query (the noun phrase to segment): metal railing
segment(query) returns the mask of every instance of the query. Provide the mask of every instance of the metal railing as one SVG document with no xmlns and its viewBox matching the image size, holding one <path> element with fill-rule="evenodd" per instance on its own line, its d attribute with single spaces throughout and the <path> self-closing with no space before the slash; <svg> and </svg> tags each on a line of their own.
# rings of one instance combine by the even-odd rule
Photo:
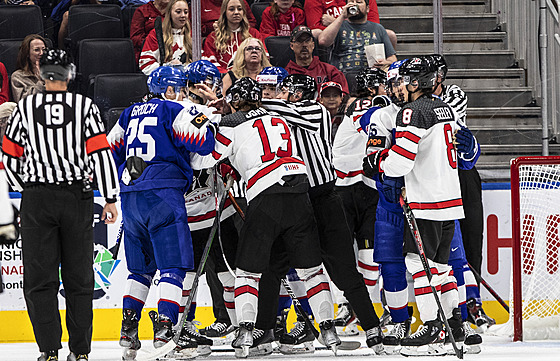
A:
<svg viewBox="0 0 560 361">
<path fill-rule="evenodd" d="M 543 140 L 543 155 L 548 155 L 548 140 L 555 142 L 560 141 L 560 46 L 559 0 L 492 0 L 491 5 L 492 12 L 498 14 L 501 25 L 508 33 L 508 48 L 514 51 L 520 67 L 526 68 L 527 86 L 534 88 L 534 93 L 540 105 L 544 105 L 543 110 Z M 544 19 L 546 27 L 546 36 L 542 35 L 540 29 L 541 14 L 545 14 Z M 545 69 L 546 94 L 543 94 L 541 73 Z M 541 54 L 545 51 L 546 58 L 541 64 Z M 541 38 L 543 40 L 542 47 L 540 42 Z"/>
</svg>

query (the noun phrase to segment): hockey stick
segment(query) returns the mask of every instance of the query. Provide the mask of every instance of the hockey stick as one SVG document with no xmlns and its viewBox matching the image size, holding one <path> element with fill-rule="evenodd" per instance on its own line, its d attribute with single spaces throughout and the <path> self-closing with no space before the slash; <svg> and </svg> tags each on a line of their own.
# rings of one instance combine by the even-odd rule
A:
<svg viewBox="0 0 560 361">
<path fill-rule="evenodd" d="M 113 261 L 114 260 L 116 260 L 118 256 L 119 251 L 121 242 L 122 241 L 123 227 L 123 222 L 121 222 L 120 227 L 117 234 L 116 243 L 113 247 L 111 247 L 110 251 L 112 254 Z"/>
<path fill-rule="evenodd" d="M 186 318 L 198 286 L 199 279 L 204 269 L 215 234 L 216 235 L 218 226 L 220 222 L 220 213 L 224 206 L 227 196 L 227 194 L 233 183 L 233 178 L 229 177 L 222 197 L 219 201 L 216 201 L 216 215 L 207 241 L 191 287 L 191 290 L 187 299 L 184 311 L 178 323 L 181 325 L 181 331 L 186 325 Z M 136 357 L 136 361 L 149 361 L 154 360 L 167 354 L 173 350 L 177 345 L 181 332 L 177 332 L 174 336 L 168 343 L 148 354 Z"/>
<path fill-rule="evenodd" d="M 467 263 L 470 269 L 477 280 L 484 285 L 484 286 L 489 292 L 500 304 L 509 314 L 510 311 L 508 306 L 505 302 L 497 293 L 482 277 L 470 264 L 471 263 Z"/>
<path fill-rule="evenodd" d="M 291 299 L 297 313 L 303 318 L 304 318 L 305 322 L 312 332 L 317 340 L 323 345 L 325 345 L 321 337 L 319 332 L 311 321 L 308 314 L 303 308 L 299 300 L 293 291 L 287 280 L 284 278 L 281 279 L 282 284 L 286 290 Z M 341 341 L 341 345 L 338 346 L 338 349 L 343 350 L 353 350 L 357 349 L 361 347 L 361 343 L 358 341 Z M 243 221 L 245 221 L 245 216 L 241 208 L 232 195 L 228 191 L 228 196 L 234 207 Z"/>
<path fill-rule="evenodd" d="M 452 345 L 456 355 L 459 359 L 463 359 L 463 348 L 459 349 L 457 345 L 451 328 L 446 317 L 435 287 L 432 283 L 432 276 L 426 255 L 424 251 L 423 243 L 416 220 L 409 205 L 405 200 L 403 194 L 400 197 L 400 202 L 406 219 L 416 244 L 422 264 L 430 285 L 431 291 L 437 304 L 439 313 L 444 323 Z"/>
</svg>

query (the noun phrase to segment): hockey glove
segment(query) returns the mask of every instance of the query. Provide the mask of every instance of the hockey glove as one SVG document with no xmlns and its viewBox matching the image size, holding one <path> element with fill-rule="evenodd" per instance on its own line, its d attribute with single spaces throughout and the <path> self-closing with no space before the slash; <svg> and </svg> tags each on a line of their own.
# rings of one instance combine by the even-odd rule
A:
<svg viewBox="0 0 560 361">
<path fill-rule="evenodd" d="M 477 147 L 477 143 L 475 138 L 469 129 L 465 127 L 461 126 L 461 128 L 456 132 L 455 136 L 456 148 L 459 153 L 462 153 L 462 157 L 465 159 L 472 159 L 476 155 Z"/>
<path fill-rule="evenodd" d="M 375 175 L 383 172 L 380 167 L 381 162 L 388 156 L 389 149 L 384 149 L 368 154 L 363 160 L 363 167 L 364 175 L 369 178 L 373 178 Z"/>
<path fill-rule="evenodd" d="M 382 192 L 388 202 L 393 203 L 399 203 L 400 197 L 402 193 L 402 189 L 404 186 L 404 177 L 394 177 L 384 176 L 382 184 Z"/>
<path fill-rule="evenodd" d="M 234 180 L 239 181 L 241 177 L 239 173 L 235 169 L 228 160 L 225 161 L 218 164 L 218 171 L 224 180 L 225 179 L 227 178 L 227 175 L 230 175 Z"/>
</svg>

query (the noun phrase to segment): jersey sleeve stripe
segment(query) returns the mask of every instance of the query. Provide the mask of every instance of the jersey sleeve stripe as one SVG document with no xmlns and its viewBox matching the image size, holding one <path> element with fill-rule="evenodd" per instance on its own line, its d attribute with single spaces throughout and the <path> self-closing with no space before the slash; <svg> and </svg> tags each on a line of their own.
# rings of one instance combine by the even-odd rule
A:
<svg viewBox="0 0 560 361">
<path fill-rule="evenodd" d="M 266 175 L 273 170 L 284 164 L 289 163 L 293 163 L 304 164 L 304 162 L 295 158 L 289 157 L 284 157 L 286 158 L 281 158 L 264 168 L 260 170 L 252 177 L 248 180 L 247 185 L 247 190 L 251 188 L 259 179 Z"/>
<path fill-rule="evenodd" d="M 443 209 L 450 208 L 460 206 L 462 206 L 462 198 L 456 198 L 458 199 L 454 199 L 441 202 L 424 203 L 410 203 L 411 210 L 412 209 L 424 210 Z"/>
<path fill-rule="evenodd" d="M 230 145 L 232 141 L 226 137 L 222 134 L 218 132 L 216 135 L 216 140 L 225 145 L 226 147 Z"/>
<path fill-rule="evenodd" d="M 400 132 L 396 132 L 395 135 L 396 138 L 401 138 L 403 137 L 417 144 L 420 140 L 421 138 L 409 131 L 404 131 Z"/>
<path fill-rule="evenodd" d="M 24 148 L 20 145 L 12 141 L 5 135 L 4 135 L 2 147 L 3 152 L 13 157 L 18 158 L 22 157 L 24 153 Z"/>
<path fill-rule="evenodd" d="M 394 145 L 391 149 L 391 150 L 404 157 L 412 161 L 414 161 L 416 154 L 409 151 L 403 148 L 398 145 Z"/>
<path fill-rule="evenodd" d="M 338 178 L 343 179 L 349 177 L 354 177 L 363 174 L 363 170 L 355 171 L 351 171 L 347 173 L 342 172 L 342 171 L 334 169 Z"/>
<path fill-rule="evenodd" d="M 92 137 L 86 140 L 86 150 L 87 154 L 90 154 L 97 151 L 110 148 L 105 134 L 99 134 L 97 135 Z"/>
<path fill-rule="evenodd" d="M 423 270 L 418 272 L 417 272 L 412 275 L 412 278 L 415 279 L 419 278 L 420 277 L 426 276 L 426 272 Z M 431 266 L 430 271 L 432 275 L 438 274 L 438 269 L 434 267 L 432 267 Z"/>
</svg>

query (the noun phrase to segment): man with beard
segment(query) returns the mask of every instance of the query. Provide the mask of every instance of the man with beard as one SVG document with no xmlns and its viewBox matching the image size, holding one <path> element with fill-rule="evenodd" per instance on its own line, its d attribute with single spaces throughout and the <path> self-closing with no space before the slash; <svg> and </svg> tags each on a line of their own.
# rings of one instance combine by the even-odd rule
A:
<svg viewBox="0 0 560 361">
<path fill-rule="evenodd" d="M 334 44 L 333 53 L 332 64 L 340 70 L 351 71 L 356 71 L 368 66 L 365 50 L 365 46 L 379 43 L 384 45 L 386 59 L 377 59 L 375 67 L 381 68 L 389 65 L 397 60 L 396 53 L 385 28 L 381 25 L 367 20 L 367 16 L 369 9 L 369 4 L 364 0 L 348 0 L 346 5 L 343 8 L 342 14 L 323 31 L 318 37 L 319 46 L 328 47 Z"/>
<path fill-rule="evenodd" d="M 318 56 L 313 56 L 313 52 L 315 45 L 311 29 L 304 25 L 298 25 L 291 33 L 290 47 L 293 51 L 295 55 L 295 62 L 291 60 L 285 68 L 289 74 L 301 74 L 308 75 L 314 78 L 319 88 L 323 82 L 332 81 L 341 84 L 345 93 L 349 93 L 347 81 L 342 72 L 332 65 L 319 60 Z"/>
</svg>

